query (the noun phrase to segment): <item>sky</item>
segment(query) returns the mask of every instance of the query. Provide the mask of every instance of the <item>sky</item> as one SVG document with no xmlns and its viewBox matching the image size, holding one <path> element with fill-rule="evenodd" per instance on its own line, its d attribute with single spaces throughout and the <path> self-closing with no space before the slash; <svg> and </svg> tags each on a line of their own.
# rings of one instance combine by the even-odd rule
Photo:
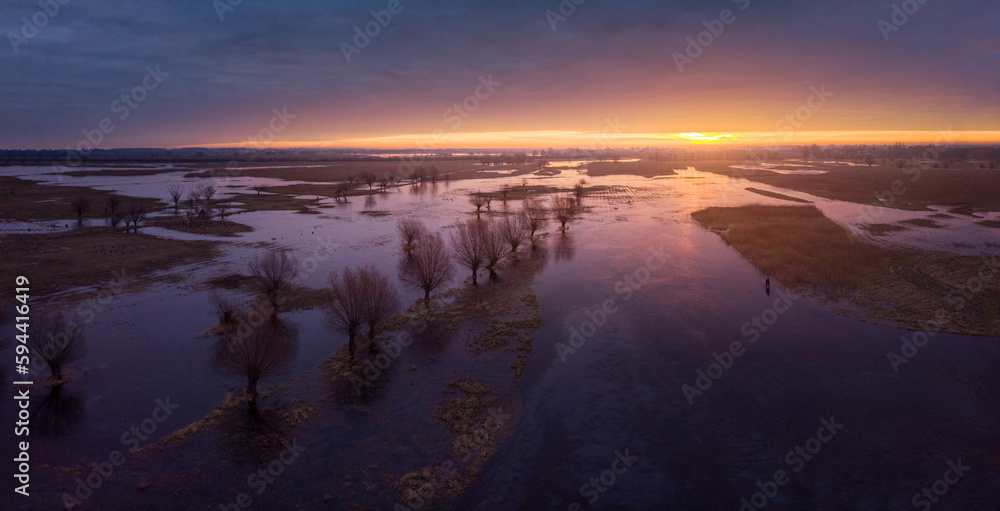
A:
<svg viewBox="0 0 1000 511">
<path fill-rule="evenodd" d="M 0 13 L 0 148 L 233 147 L 369 147 L 373 148 L 600 147 L 653 145 L 942 142 L 1000 142 L 1000 10 L 992 0 L 800 0 L 492 0 L 373 0 L 367 1 L 253 0 L 3 0 Z"/>
</svg>

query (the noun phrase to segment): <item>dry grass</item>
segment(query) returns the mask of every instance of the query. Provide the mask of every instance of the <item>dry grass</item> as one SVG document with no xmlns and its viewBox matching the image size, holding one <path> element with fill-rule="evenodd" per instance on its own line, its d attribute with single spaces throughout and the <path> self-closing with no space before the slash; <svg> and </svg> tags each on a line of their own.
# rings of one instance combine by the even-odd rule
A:
<svg viewBox="0 0 1000 511">
<path fill-rule="evenodd" d="M 636 162 L 594 162 L 587 165 L 587 174 L 595 177 L 613 175 L 634 175 L 644 177 L 650 177 L 676 175 L 676 173 L 673 169 L 683 167 L 668 163 L 649 161 L 644 160 Z"/>
<path fill-rule="evenodd" d="M 152 227 L 159 227 L 181 232 L 218 236 L 234 237 L 238 234 L 243 233 L 252 232 L 253 228 L 249 226 L 229 221 L 222 221 L 198 219 L 188 222 L 186 219 L 178 217 L 173 217 L 169 218 L 154 218 L 147 221 L 145 226 Z"/>
<path fill-rule="evenodd" d="M 11 177 L 0 177 L 0 218 L 6 220 L 31 221 L 75 220 L 76 216 L 71 207 L 74 200 L 80 197 L 86 197 L 90 203 L 90 210 L 84 219 L 102 218 L 104 210 L 104 201 L 111 193 L 82 187 L 44 185 L 28 180 Z M 163 209 L 164 204 L 154 199 L 143 199 L 123 197 L 125 205 L 136 203 L 141 204 L 148 213 Z"/>
<path fill-rule="evenodd" d="M 733 169 L 729 165 L 746 162 L 707 162 L 692 164 L 699 170 L 730 176 L 738 176 L 769 185 L 805 192 L 822 197 L 864 204 L 877 204 L 876 194 L 887 195 L 895 181 L 900 181 L 906 192 L 896 196 L 891 208 L 911 210 L 924 210 L 933 205 L 956 205 L 956 211 L 1000 211 L 1000 194 L 996 193 L 1000 186 L 1000 170 L 980 169 L 921 169 L 918 176 L 916 168 L 902 169 L 892 166 L 852 166 L 817 164 L 810 167 L 829 171 L 825 174 L 807 175 L 782 174 L 765 170 L 749 171 Z"/>
<path fill-rule="evenodd" d="M 811 203 L 811 201 L 806 200 L 790 196 L 775 192 L 760 189 L 751 187 L 747 187 L 746 190 L 763 196 L 784 200 L 799 203 Z"/>
<path fill-rule="evenodd" d="M 917 329 L 944 310 L 949 321 L 941 330 L 972 335 L 996 335 L 1000 330 L 1000 277 L 995 266 L 1000 260 L 935 253 L 921 253 L 880 247 L 857 240 L 848 232 L 825 217 L 813 206 L 746 206 L 738 208 L 711 208 L 693 213 L 694 218 L 717 233 L 763 272 L 776 278 L 786 286 L 835 301 L 848 299 L 863 309 L 863 318 L 889 321 L 904 328 Z M 982 290 L 970 290 L 970 279 L 986 275 Z M 955 293 L 962 294 L 963 306 L 956 306 Z"/>
<path fill-rule="evenodd" d="M 0 244 L 3 256 L 0 260 L 0 275 L 24 274 L 30 276 L 33 294 L 44 295 L 64 292 L 76 286 L 92 286 L 116 280 L 118 275 L 133 277 L 144 276 L 179 266 L 212 259 L 219 254 L 214 241 L 180 241 L 139 234 L 127 234 L 104 228 L 83 228 L 65 233 L 38 235 L 9 235 Z M 147 284 L 154 279 L 142 279 Z"/>
<path fill-rule="evenodd" d="M 871 234 L 877 236 L 885 236 L 896 232 L 900 232 L 908 230 L 907 227 L 896 224 L 887 224 L 882 223 L 878 224 L 862 224 L 860 227 Z"/>
<path fill-rule="evenodd" d="M 838 297 L 860 288 L 888 271 L 890 254 L 876 246 L 856 241 L 848 232 L 828 219 L 815 207 L 793 206 L 748 206 L 739 208 L 710 208 L 693 213 L 694 218 L 708 228 L 720 231 L 722 238 L 745 254 L 751 262 L 766 274 L 778 276 L 784 284 L 793 287 L 809 287 L 817 289 L 832 297 Z"/>
</svg>

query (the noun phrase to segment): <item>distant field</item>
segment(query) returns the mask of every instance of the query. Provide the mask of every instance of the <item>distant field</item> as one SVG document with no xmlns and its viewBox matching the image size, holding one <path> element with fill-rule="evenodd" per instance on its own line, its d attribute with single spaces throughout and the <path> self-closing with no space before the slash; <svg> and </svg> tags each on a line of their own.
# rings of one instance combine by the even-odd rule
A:
<svg viewBox="0 0 1000 511">
<path fill-rule="evenodd" d="M 651 177 L 675 175 L 674 169 L 684 167 L 669 163 L 649 161 L 644 160 L 636 162 L 594 162 L 587 165 L 587 173 L 591 176 L 624 175 L 622 174 L 634 175 L 644 177 Z"/>
<path fill-rule="evenodd" d="M 734 162 L 711 162 L 693 165 L 699 170 L 730 176 L 741 177 L 760 183 L 800 191 L 822 197 L 864 204 L 880 204 L 877 196 L 887 198 L 885 205 L 898 209 L 915 210 L 924 210 L 933 205 L 949 205 L 964 206 L 970 211 L 1000 211 L 1000 170 L 980 169 L 901 169 L 894 166 L 853 166 L 818 164 L 809 167 L 829 171 L 824 174 L 805 175 L 801 174 L 783 174 L 766 170 L 745 170 L 729 168 Z"/>
<path fill-rule="evenodd" d="M 886 320 L 908 329 L 920 329 L 925 321 L 945 311 L 949 319 L 941 330 L 974 335 L 996 335 L 1000 319 L 997 312 L 1000 305 L 1000 278 L 986 280 L 984 289 L 966 293 L 964 307 L 958 308 L 953 303 L 955 290 L 966 290 L 966 283 L 984 273 L 984 258 L 883 248 L 857 239 L 811 206 L 745 206 L 733 208 L 709 208 L 695 212 L 692 216 L 704 226 L 716 232 L 761 271 L 797 291 L 816 293 L 832 302 L 847 300 L 863 308 L 865 317 Z M 1000 264 L 999 257 L 992 264 Z"/>
</svg>

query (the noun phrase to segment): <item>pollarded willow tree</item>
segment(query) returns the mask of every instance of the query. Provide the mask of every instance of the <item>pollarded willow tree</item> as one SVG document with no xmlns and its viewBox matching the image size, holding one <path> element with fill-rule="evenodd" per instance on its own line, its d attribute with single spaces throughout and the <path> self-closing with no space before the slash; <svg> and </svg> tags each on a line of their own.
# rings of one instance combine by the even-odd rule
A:
<svg viewBox="0 0 1000 511">
<path fill-rule="evenodd" d="M 455 259 L 461 265 L 472 270 L 472 285 L 477 285 L 478 270 L 483 267 L 486 262 L 486 241 L 488 232 L 486 223 L 478 220 L 471 220 L 457 226 L 456 231 L 452 232 L 450 236 Z"/>
<path fill-rule="evenodd" d="M 293 357 L 295 352 L 295 340 L 288 327 L 273 315 L 258 326 L 221 335 L 216 348 L 216 363 L 230 373 L 247 379 L 247 384 L 245 392 L 249 399 L 249 413 L 255 418 L 259 416 L 257 401 L 259 396 L 258 385 L 260 381 L 281 371 Z M 249 325 L 251 321 L 240 321 Z"/>
<path fill-rule="evenodd" d="M 400 302 L 396 291 L 385 275 L 372 266 L 360 269 L 361 277 L 365 290 L 364 316 L 368 329 L 368 339 L 374 349 L 375 336 L 378 325 L 394 317 L 400 311 Z"/>
<path fill-rule="evenodd" d="M 355 339 L 360 334 L 365 323 L 366 315 L 366 296 L 365 283 L 360 271 L 350 268 L 345 268 L 341 274 L 334 272 L 329 276 L 330 299 L 327 305 L 328 321 L 332 327 L 348 336 L 348 350 L 351 363 L 355 362 Z"/>
<path fill-rule="evenodd" d="M 485 267 L 490 273 L 491 278 L 495 278 L 497 267 L 502 259 L 509 253 L 502 229 L 502 224 L 497 221 L 490 221 L 485 223 L 485 235 L 483 239 L 485 258 Z"/>
<path fill-rule="evenodd" d="M 567 230 L 567 223 L 571 221 L 578 212 L 578 204 L 574 197 L 570 196 L 557 196 L 553 200 L 552 210 L 556 218 L 561 224 L 560 230 L 564 232 Z"/>
<path fill-rule="evenodd" d="M 534 238 L 536 232 L 546 227 L 549 221 L 548 212 L 543 203 L 537 199 L 529 199 L 524 201 L 522 210 L 519 214 L 529 229 L 529 239 Z"/>
<path fill-rule="evenodd" d="M 510 246 L 510 252 L 516 253 L 518 249 L 528 238 L 529 231 L 528 220 L 522 215 L 507 215 L 498 221 L 497 229 L 504 242 Z"/>
<path fill-rule="evenodd" d="M 411 253 L 411 250 L 415 247 L 418 240 L 422 236 L 429 231 L 422 222 L 412 217 L 405 217 L 397 221 L 397 229 L 403 249 L 404 253 Z"/>
<path fill-rule="evenodd" d="M 290 288 L 297 272 L 294 262 L 285 252 L 271 251 L 252 260 L 249 265 L 249 271 L 257 290 L 267 298 L 275 314 L 278 312 L 282 295 Z"/>
<path fill-rule="evenodd" d="M 425 305 L 430 306 L 430 296 L 433 291 L 453 278 L 455 272 L 453 264 L 442 236 L 437 233 L 426 232 L 417 242 L 415 248 L 400 262 L 400 280 L 406 285 L 424 291 L 424 297 Z"/>
<path fill-rule="evenodd" d="M 64 375 L 63 371 L 65 366 L 83 358 L 86 353 L 86 344 L 84 336 L 79 327 L 74 324 L 68 324 L 61 313 L 46 313 L 32 317 L 31 331 L 26 343 L 31 353 L 40 358 L 49 366 L 52 378 L 60 385 Z"/>
</svg>

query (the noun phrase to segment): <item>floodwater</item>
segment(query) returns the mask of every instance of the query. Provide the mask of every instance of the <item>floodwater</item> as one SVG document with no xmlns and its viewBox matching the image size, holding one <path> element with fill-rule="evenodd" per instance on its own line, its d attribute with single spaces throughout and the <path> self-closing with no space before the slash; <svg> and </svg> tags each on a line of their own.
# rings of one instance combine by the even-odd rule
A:
<svg viewBox="0 0 1000 511">
<path fill-rule="evenodd" d="M 933 509 L 995 509 L 1000 503 L 1000 346 L 995 339 L 939 334 L 896 371 L 888 359 L 912 333 L 843 316 L 810 299 L 789 297 L 777 282 L 767 295 L 763 276 L 716 235 L 700 227 L 689 214 L 706 206 L 789 203 L 744 191 L 747 182 L 688 169 L 661 180 L 622 176 L 589 178 L 590 185 L 610 188 L 585 200 L 589 208 L 562 238 L 551 224 L 545 242 L 554 256 L 532 280 L 543 320 L 523 375 L 517 380 L 486 372 L 481 379 L 517 397 L 518 417 L 469 489 L 452 505 L 427 504 L 421 509 L 530 510 L 637 509 L 736 510 L 773 484 L 774 495 L 761 495 L 771 509 L 911 509 L 913 496 L 942 477 L 954 459 L 971 467 Z M 404 187 L 391 193 L 318 209 L 318 216 L 275 211 L 233 215 L 256 231 L 223 241 L 223 257 L 211 264 L 180 268 L 138 293 L 92 290 L 93 302 L 67 312 L 84 320 L 89 354 L 71 367 L 76 373 L 61 395 L 43 402 L 44 388 L 33 390 L 32 498 L 4 498 L 4 509 L 58 509 L 62 492 L 75 492 L 76 481 L 116 450 L 126 453 L 123 466 L 76 509 L 114 509 L 124 501 L 133 509 L 219 509 L 245 490 L 254 497 L 249 509 L 351 509 L 352 495 L 339 491 L 341 481 L 364 483 L 362 468 L 341 458 L 367 452 L 410 457 L 413 468 L 450 460 L 451 453 L 419 450 L 418 439 L 436 436 L 440 426 L 412 421 L 440 403 L 434 392 L 457 374 L 466 347 L 460 342 L 415 347 L 403 355 L 421 371 L 399 371 L 374 409 L 401 417 L 395 424 L 374 423 L 364 412 L 353 410 L 329 422 L 335 404 L 320 402 L 321 416 L 307 421 L 295 435 L 306 451 L 259 495 L 247 490 L 247 476 L 262 465 L 231 453 L 229 445 L 203 433 L 179 454 L 129 455 L 133 443 L 149 444 L 205 416 L 230 392 L 241 392 L 244 383 L 212 367 L 213 341 L 200 335 L 215 323 L 203 282 L 219 275 L 245 270 L 246 261 L 269 245 L 288 249 L 308 265 L 301 283 L 322 288 L 329 273 L 349 265 L 374 264 L 391 278 L 406 305 L 420 297 L 397 282 L 396 217 L 412 214 L 442 233 L 471 215 L 466 193 L 500 187 L 504 178 Z M 292 387 L 347 340 L 327 328 L 321 310 L 282 314 L 296 337 L 297 352 L 286 372 L 269 383 Z M 139 177 L 61 177 L 63 184 L 112 189 L 124 194 L 165 199 L 167 183 L 199 183 L 178 172 Z M 775 190 L 812 200 L 837 222 L 853 225 L 858 206 Z M 142 440 L 133 434 L 165 399 L 177 407 Z M 571 186 L 585 175 L 570 168 L 555 177 L 531 176 L 532 183 Z M 233 178 L 221 183 L 229 193 L 268 180 Z M 12 400 L 3 400 L 0 421 L 14 423 Z M 9 395 L 12 376 L 4 365 L 3 392 Z M 60 178 L 35 171 L 32 178 L 55 183 Z M 64 477 L 56 467 L 77 466 L 78 473 Z M 7 434 L 0 457 L 14 456 Z M 743 344 L 738 356 L 725 356 L 736 341 Z M 770 483 L 779 469 L 787 474 L 782 484 Z M 810 447 L 804 455 L 787 456 L 799 446 Z M 610 300 L 612 313 L 598 313 Z M 386 500 L 377 509 L 394 509 Z"/>
</svg>

